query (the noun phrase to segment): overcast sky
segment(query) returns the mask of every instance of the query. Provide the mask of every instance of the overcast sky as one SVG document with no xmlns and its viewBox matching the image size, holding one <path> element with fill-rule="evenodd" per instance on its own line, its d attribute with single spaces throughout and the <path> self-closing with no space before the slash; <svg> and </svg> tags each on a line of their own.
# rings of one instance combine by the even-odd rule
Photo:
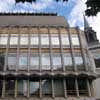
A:
<svg viewBox="0 0 100 100">
<path fill-rule="evenodd" d="M 15 0 L 0 0 L 1 1 L 0 4 L 0 12 L 57 12 L 59 16 L 64 16 L 68 22 L 71 27 L 79 26 L 82 29 L 84 29 L 84 22 L 83 17 L 84 11 L 86 8 L 86 6 L 84 2 L 85 1 L 87 0 L 68 0 L 68 2 L 66 3 L 60 2 L 56 3 L 55 0 L 38 0 L 38 2 L 36 3 L 31 3 L 33 4 L 28 3 L 28 2 L 15 4 Z M 98 13 L 96 17 L 91 17 L 87 18 L 86 16 L 86 18 L 90 26 L 92 26 L 95 31 L 97 32 L 97 36 L 100 41 L 100 27 L 99 29 L 100 25 L 100 13 Z"/>
</svg>

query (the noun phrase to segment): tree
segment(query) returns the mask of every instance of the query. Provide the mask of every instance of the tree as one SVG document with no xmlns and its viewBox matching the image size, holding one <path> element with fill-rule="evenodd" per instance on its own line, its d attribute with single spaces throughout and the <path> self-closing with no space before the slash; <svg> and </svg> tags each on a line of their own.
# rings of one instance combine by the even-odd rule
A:
<svg viewBox="0 0 100 100">
<path fill-rule="evenodd" d="M 100 0 L 87 0 L 86 4 L 87 6 L 87 10 L 86 8 L 85 14 L 88 16 L 96 16 L 99 11 L 100 13 Z"/>
<path fill-rule="evenodd" d="M 15 0 L 16 2 L 17 3 L 22 2 L 22 3 L 26 2 L 30 2 L 30 3 L 38 1 L 36 0 Z M 53 0 L 57 2 L 60 1 L 62 0 L 60 0 Z M 67 0 L 63 0 L 63 2 L 69 1 Z"/>
</svg>

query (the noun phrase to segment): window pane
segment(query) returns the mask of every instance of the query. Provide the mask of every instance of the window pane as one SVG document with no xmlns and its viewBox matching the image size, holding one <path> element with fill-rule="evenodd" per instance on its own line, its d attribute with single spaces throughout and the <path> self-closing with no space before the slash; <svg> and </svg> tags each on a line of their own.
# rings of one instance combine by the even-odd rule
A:
<svg viewBox="0 0 100 100">
<path fill-rule="evenodd" d="M 6 45 L 8 40 L 8 34 L 1 34 L 0 39 L 0 45 Z"/>
<path fill-rule="evenodd" d="M 39 84 L 39 80 L 37 81 L 30 81 L 30 96 L 39 96 L 39 91 L 40 93 L 39 89 L 40 91 L 39 86 L 40 88 Z"/>
<path fill-rule="evenodd" d="M 62 45 L 69 45 L 69 40 L 68 35 L 62 34 L 61 37 Z"/>
<path fill-rule="evenodd" d="M 41 44 L 44 45 L 49 45 L 49 39 L 48 34 L 41 34 Z"/>
<path fill-rule="evenodd" d="M 50 58 L 49 54 L 42 54 L 41 58 L 42 60 L 42 69 L 43 69 L 47 70 L 50 69 Z"/>
<path fill-rule="evenodd" d="M 83 59 L 81 53 L 75 53 L 74 56 L 75 64 L 78 65 L 82 65 L 83 63 Z"/>
<path fill-rule="evenodd" d="M 38 45 L 39 43 L 38 34 L 31 34 L 31 38 L 30 36 L 31 40 L 31 45 Z"/>
<path fill-rule="evenodd" d="M 52 55 L 53 57 L 53 65 L 61 65 L 61 56 L 58 54 L 54 54 Z"/>
<path fill-rule="evenodd" d="M 49 54 L 42 54 L 41 58 L 42 56 L 42 65 L 50 65 L 50 58 Z"/>
<path fill-rule="evenodd" d="M 23 95 L 23 96 L 27 96 L 28 92 L 28 87 L 27 80 L 18 80 L 18 96 Z"/>
<path fill-rule="evenodd" d="M 44 97 L 44 95 L 47 96 L 51 96 L 52 95 L 52 91 L 51 80 L 49 79 L 45 79 L 47 80 L 42 80 L 42 85 L 41 83 L 42 87 L 41 85 L 42 89 L 42 93 Z"/>
<path fill-rule="evenodd" d="M 52 45 L 59 45 L 59 39 L 58 34 L 54 34 L 54 36 L 52 33 L 51 37 L 51 41 Z"/>
<path fill-rule="evenodd" d="M 27 65 L 27 56 L 24 55 L 20 55 L 19 60 L 19 65 Z"/>
<path fill-rule="evenodd" d="M 11 34 L 10 41 L 10 45 L 17 45 L 18 43 L 18 35 L 14 34 Z"/>
<path fill-rule="evenodd" d="M 60 97 L 64 96 L 64 89 L 63 84 L 63 80 L 54 80 L 54 86 L 55 96 L 62 96 Z"/>
<path fill-rule="evenodd" d="M 20 37 L 20 44 L 23 45 L 28 45 L 28 35 L 24 34 L 21 34 Z"/>
<path fill-rule="evenodd" d="M 72 66 L 72 58 L 70 53 L 66 53 L 68 54 L 64 54 L 64 65 L 71 66 Z"/>
<path fill-rule="evenodd" d="M 39 65 L 39 59 L 38 55 L 34 56 L 36 55 L 33 55 L 30 60 L 30 64 L 31 66 L 38 65 Z"/>
<path fill-rule="evenodd" d="M 79 40 L 78 35 L 71 35 L 72 39 L 72 44 L 75 45 L 79 45 Z"/>
<path fill-rule="evenodd" d="M 76 94 L 75 81 L 73 78 L 69 78 L 71 79 L 67 79 L 66 82 L 67 92 L 68 96 L 75 96 Z"/>
</svg>

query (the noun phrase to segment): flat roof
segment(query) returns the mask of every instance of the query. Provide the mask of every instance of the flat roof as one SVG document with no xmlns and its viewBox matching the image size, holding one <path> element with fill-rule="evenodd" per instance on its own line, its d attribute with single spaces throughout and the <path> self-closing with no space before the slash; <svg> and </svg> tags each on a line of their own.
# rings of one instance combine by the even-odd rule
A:
<svg viewBox="0 0 100 100">
<path fill-rule="evenodd" d="M 0 26 L 47 26 L 45 25 L 52 26 L 65 26 L 65 28 L 68 24 L 66 20 L 63 16 L 59 16 L 53 15 L 54 16 L 50 15 L 41 15 L 43 16 L 39 15 L 26 15 L 28 14 L 24 15 L 18 14 L 20 15 L 16 14 L 18 15 L 9 14 L 11 15 L 8 14 L 8 15 L 1 14 L 0 17 Z"/>
</svg>

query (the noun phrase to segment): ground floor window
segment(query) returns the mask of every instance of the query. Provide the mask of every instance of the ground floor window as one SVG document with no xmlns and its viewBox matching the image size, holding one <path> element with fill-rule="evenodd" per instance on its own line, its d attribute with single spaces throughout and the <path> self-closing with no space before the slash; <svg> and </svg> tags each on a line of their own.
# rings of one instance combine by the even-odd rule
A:
<svg viewBox="0 0 100 100">
<path fill-rule="evenodd" d="M 19 97 L 41 97 L 39 96 L 44 97 L 48 97 L 46 96 L 50 97 L 54 96 L 55 97 L 65 97 L 65 93 L 68 97 L 72 96 L 76 96 L 74 97 L 81 96 L 89 96 L 90 92 L 92 93 L 91 90 L 92 86 L 91 85 L 92 79 L 91 81 L 87 79 L 83 78 L 77 78 L 79 79 L 73 78 L 65 78 L 67 79 L 59 78 L 48 78 L 40 79 L 32 78 L 34 79 L 26 80 L 21 79 L 15 80 L 0 80 L 0 97 L 16 97 L 14 96 Z"/>
</svg>

